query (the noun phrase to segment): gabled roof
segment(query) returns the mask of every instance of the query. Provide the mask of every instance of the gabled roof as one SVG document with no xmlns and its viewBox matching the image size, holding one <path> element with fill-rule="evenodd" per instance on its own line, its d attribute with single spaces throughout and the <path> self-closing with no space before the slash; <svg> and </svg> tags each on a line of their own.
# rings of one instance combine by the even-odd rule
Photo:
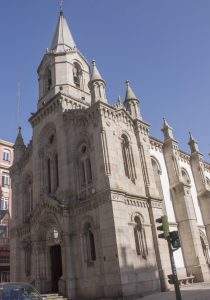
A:
<svg viewBox="0 0 210 300">
<path fill-rule="evenodd" d="M 77 48 L 76 47 L 76 45 L 72 36 L 70 29 L 62 11 L 61 10 L 59 17 L 59 18 L 56 29 L 54 35 L 53 40 L 51 45 L 50 50 L 57 52 L 63 52 Z"/>
</svg>

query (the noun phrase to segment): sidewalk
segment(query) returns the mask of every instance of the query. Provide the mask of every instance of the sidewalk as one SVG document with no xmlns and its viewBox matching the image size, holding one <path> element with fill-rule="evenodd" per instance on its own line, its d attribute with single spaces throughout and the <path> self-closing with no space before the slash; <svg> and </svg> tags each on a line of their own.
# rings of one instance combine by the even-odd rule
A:
<svg viewBox="0 0 210 300">
<path fill-rule="evenodd" d="M 198 284 L 185 288 L 182 288 L 181 292 L 183 300 L 210 300 L 210 284 L 206 285 Z M 176 300 L 175 292 L 173 291 L 169 292 L 155 294 L 138 299 L 139 300 Z"/>
</svg>

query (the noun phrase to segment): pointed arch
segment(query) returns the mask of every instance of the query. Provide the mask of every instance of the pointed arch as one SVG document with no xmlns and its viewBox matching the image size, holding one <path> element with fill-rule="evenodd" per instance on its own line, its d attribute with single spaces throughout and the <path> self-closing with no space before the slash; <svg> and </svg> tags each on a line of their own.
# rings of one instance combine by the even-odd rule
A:
<svg viewBox="0 0 210 300">
<path fill-rule="evenodd" d="M 191 182 L 190 177 L 186 169 L 185 168 L 181 168 L 181 172 L 183 183 L 187 185 L 191 185 Z"/>
<path fill-rule="evenodd" d="M 203 254 L 205 258 L 207 264 L 210 265 L 210 256 L 209 249 L 208 240 L 205 234 L 202 230 L 199 230 L 200 234 L 200 239 L 203 252 Z"/>
<path fill-rule="evenodd" d="M 96 260 L 97 256 L 96 255 L 96 247 L 95 234 L 96 234 L 94 225 L 93 220 L 91 217 L 87 217 L 84 221 L 83 223 L 82 230 L 82 239 L 83 249 L 84 259 L 87 264 L 87 266 L 91 266 Z"/>
<path fill-rule="evenodd" d="M 148 250 L 147 243 L 146 235 L 143 218 L 142 218 L 141 214 L 137 213 L 135 213 L 134 217 L 133 215 L 134 229 L 134 238 L 135 242 L 136 250 L 137 255 L 142 257 L 143 259 L 147 259 L 148 254 Z"/>
<path fill-rule="evenodd" d="M 32 173 L 26 173 L 23 177 L 23 187 L 22 185 L 23 193 L 23 199 L 22 206 L 23 204 L 22 210 L 23 220 L 26 221 L 29 217 L 33 209 L 34 204 L 33 203 L 33 178 Z"/>
<path fill-rule="evenodd" d="M 79 88 L 82 88 L 82 68 L 80 64 L 76 61 L 73 64 L 73 78 L 75 86 Z"/>
<path fill-rule="evenodd" d="M 43 86 L 44 90 L 44 94 L 45 94 L 49 91 L 51 90 L 52 86 L 52 73 L 50 68 L 49 66 L 47 67 L 46 68 L 44 72 Z"/>
<path fill-rule="evenodd" d="M 122 155 L 124 166 L 124 170 L 126 177 L 130 179 L 131 181 L 135 183 L 136 177 L 137 179 L 136 173 L 134 161 L 132 148 L 131 146 L 127 135 L 123 133 L 121 136 L 121 147 Z"/>
<path fill-rule="evenodd" d="M 159 161 L 153 156 L 151 156 L 151 161 L 153 169 L 154 176 L 155 180 L 155 183 L 160 196 L 161 197 L 163 198 L 163 192 L 161 180 L 162 171 Z"/>
</svg>

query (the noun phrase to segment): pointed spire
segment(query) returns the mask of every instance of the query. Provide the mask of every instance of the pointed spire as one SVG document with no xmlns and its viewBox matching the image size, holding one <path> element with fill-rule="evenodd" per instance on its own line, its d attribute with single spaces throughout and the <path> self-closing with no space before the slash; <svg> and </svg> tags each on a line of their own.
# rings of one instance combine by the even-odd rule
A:
<svg viewBox="0 0 210 300">
<path fill-rule="evenodd" d="M 22 136 L 21 127 L 19 127 L 18 130 L 18 135 L 17 135 L 15 143 L 13 147 L 14 147 L 14 162 L 18 161 L 22 156 L 24 154 L 26 146 L 25 148 L 25 146 L 24 141 Z"/>
<path fill-rule="evenodd" d="M 93 104 L 97 102 L 98 101 L 107 102 L 106 93 L 106 83 L 104 79 L 102 77 L 97 68 L 95 60 L 93 60 L 92 63 L 92 70 L 89 86 L 91 93 L 91 103 Z"/>
<path fill-rule="evenodd" d="M 189 140 L 188 144 L 190 147 L 192 155 L 194 153 L 199 153 L 199 149 L 197 141 L 195 140 L 190 131 L 189 134 Z"/>
<path fill-rule="evenodd" d="M 92 83 L 94 81 L 100 80 L 98 81 L 104 81 L 99 71 L 98 72 L 98 68 L 97 68 L 95 60 L 92 61 L 92 67 L 93 65 L 92 70 L 91 79 Z"/>
<path fill-rule="evenodd" d="M 141 115 L 140 114 L 139 104 L 139 100 L 134 93 L 130 85 L 130 82 L 128 80 L 124 83 L 126 83 L 126 93 L 124 103 L 123 103 L 126 109 L 134 119 L 142 119 Z"/>
<path fill-rule="evenodd" d="M 20 126 L 18 129 L 18 134 L 16 138 L 16 140 L 14 146 L 15 148 L 24 146 L 25 148 L 25 146 L 22 135 L 21 128 Z"/>
<path fill-rule="evenodd" d="M 174 139 L 173 132 L 173 128 L 170 126 L 165 118 L 163 118 L 163 128 L 161 129 L 164 135 L 164 140 L 171 139 L 175 140 Z"/>
<path fill-rule="evenodd" d="M 54 35 L 52 43 L 50 48 L 52 51 L 59 52 L 65 52 L 76 48 L 76 45 L 73 38 L 69 27 L 65 17 L 63 13 L 63 10 L 60 10 L 59 18 L 56 29 Z"/>
<path fill-rule="evenodd" d="M 126 91 L 125 102 L 131 100 L 137 100 L 138 102 L 138 99 L 134 93 L 130 85 L 130 83 L 127 79 L 126 84 Z"/>
</svg>

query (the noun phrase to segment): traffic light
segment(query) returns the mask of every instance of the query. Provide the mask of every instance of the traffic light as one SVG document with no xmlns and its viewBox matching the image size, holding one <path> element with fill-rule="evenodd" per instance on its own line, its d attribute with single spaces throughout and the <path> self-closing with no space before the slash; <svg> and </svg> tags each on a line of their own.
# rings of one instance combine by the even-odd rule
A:
<svg viewBox="0 0 210 300">
<path fill-rule="evenodd" d="M 178 250 L 181 246 L 180 240 L 179 236 L 178 231 L 173 231 L 169 233 L 170 239 L 171 244 L 173 248 L 173 251 Z"/>
<path fill-rule="evenodd" d="M 157 229 L 159 231 L 163 231 L 162 233 L 158 234 L 159 239 L 160 238 L 167 239 L 167 238 L 169 235 L 169 228 L 168 219 L 166 215 L 165 215 L 161 217 L 157 219 L 156 218 L 156 222 L 161 224 L 163 225 L 158 226 Z"/>
<path fill-rule="evenodd" d="M 170 284 L 174 284 L 174 278 L 173 274 L 171 274 L 167 276 L 168 278 L 169 285 Z"/>
</svg>

